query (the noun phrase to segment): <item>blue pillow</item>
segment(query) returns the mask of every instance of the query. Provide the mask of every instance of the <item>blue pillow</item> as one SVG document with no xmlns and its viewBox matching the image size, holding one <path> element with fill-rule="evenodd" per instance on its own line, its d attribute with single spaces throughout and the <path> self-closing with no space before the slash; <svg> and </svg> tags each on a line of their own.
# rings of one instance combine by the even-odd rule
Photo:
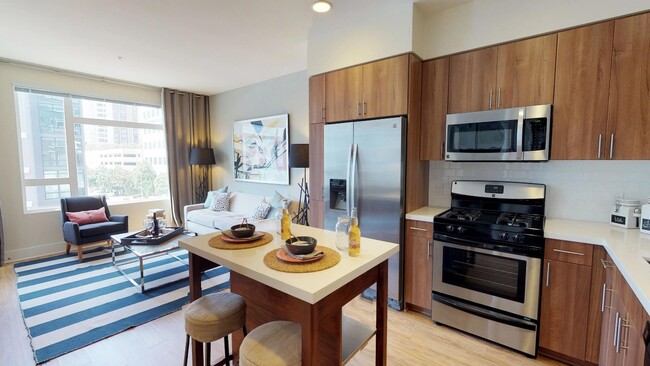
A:
<svg viewBox="0 0 650 366">
<path fill-rule="evenodd" d="M 207 197 L 205 202 L 204 203 L 204 208 L 210 208 L 212 203 L 212 194 L 210 193 L 215 192 L 226 193 L 228 190 L 228 186 L 225 186 L 215 191 L 211 191 L 207 193 Z"/>
<path fill-rule="evenodd" d="M 270 202 L 271 208 L 268 213 L 266 217 L 267 218 L 274 218 L 276 214 L 276 213 L 280 212 L 281 214 L 283 207 L 283 201 L 287 200 L 286 198 L 276 191 L 273 197 Z"/>
</svg>

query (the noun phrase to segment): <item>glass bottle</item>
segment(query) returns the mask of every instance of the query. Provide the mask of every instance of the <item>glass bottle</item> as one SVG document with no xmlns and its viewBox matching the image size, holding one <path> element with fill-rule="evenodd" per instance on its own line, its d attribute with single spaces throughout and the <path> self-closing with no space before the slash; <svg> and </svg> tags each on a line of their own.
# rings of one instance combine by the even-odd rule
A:
<svg viewBox="0 0 650 366">
<path fill-rule="evenodd" d="M 344 251 L 348 249 L 348 243 L 349 227 L 350 221 L 348 216 L 339 216 L 337 223 L 335 227 L 336 235 L 336 247 L 340 250 Z"/>
<path fill-rule="evenodd" d="M 348 252 L 350 256 L 354 257 L 360 255 L 360 240 L 361 236 L 360 233 L 360 229 L 358 225 L 357 208 L 353 207 L 351 212 L 350 225 L 348 238 L 349 238 L 348 248 Z"/>
<path fill-rule="evenodd" d="M 289 206 L 289 202 L 285 200 L 283 202 L 283 211 L 281 221 L 281 238 L 283 241 L 289 239 L 291 236 L 291 231 L 290 233 L 291 225 L 291 219 L 288 207 Z"/>
</svg>

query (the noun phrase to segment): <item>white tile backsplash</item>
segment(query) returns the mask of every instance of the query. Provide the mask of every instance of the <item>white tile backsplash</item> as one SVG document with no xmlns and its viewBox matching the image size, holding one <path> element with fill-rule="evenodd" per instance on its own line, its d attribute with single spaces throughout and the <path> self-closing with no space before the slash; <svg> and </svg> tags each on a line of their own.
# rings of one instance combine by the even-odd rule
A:
<svg viewBox="0 0 650 366">
<path fill-rule="evenodd" d="M 490 180 L 526 182 L 546 184 L 547 188 L 546 216 L 550 217 L 602 222 L 608 222 L 609 214 L 615 197 L 624 194 L 625 198 L 641 200 L 644 204 L 650 196 L 650 161 L 551 161 L 542 163 L 458 163 L 431 161 L 430 166 L 429 193 L 429 206 L 450 206 L 450 189 L 452 180 Z"/>
</svg>

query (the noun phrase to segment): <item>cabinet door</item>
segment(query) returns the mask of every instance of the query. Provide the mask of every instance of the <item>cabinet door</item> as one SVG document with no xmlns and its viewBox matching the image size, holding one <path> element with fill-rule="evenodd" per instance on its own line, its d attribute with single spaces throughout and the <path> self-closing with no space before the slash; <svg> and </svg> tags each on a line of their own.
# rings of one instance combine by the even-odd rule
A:
<svg viewBox="0 0 650 366">
<path fill-rule="evenodd" d="M 325 99 L 326 85 L 325 83 L 326 75 L 318 75 L 310 78 L 309 81 L 309 123 L 321 123 L 325 122 Z"/>
<path fill-rule="evenodd" d="M 604 292 L 604 300 L 601 304 L 603 308 L 600 346 L 599 365 L 613 365 L 613 361 L 615 357 L 614 342 L 615 322 L 617 310 L 617 293 L 618 289 L 615 288 L 615 281 L 617 269 L 610 257 L 608 255 L 606 261 Z"/>
<path fill-rule="evenodd" d="M 362 66 L 358 66 L 327 73 L 325 81 L 326 85 L 325 112 L 326 122 L 340 121 L 357 119 L 361 117 L 361 94 Z"/>
<path fill-rule="evenodd" d="M 588 320 L 590 282 L 592 267 L 550 260 L 545 260 L 542 294 L 539 346 L 552 351 L 578 359 L 583 360 L 585 356 L 586 344 L 586 336 Z"/>
<path fill-rule="evenodd" d="M 496 104 L 496 108 L 505 108 L 553 103 L 557 33 L 499 46 L 498 50 Z"/>
<path fill-rule="evenodd" d="M 650 13 L 615 20 L 614 39 L 614 49 L 610 85 L 609 106 L 607 134 L 608 148 L 613 145 L 613 151 L 610 156 L 614 159 L 650 159 L 650 102 L 650 89 L 648 85 L 650 77 L 650 26 Z M 615 139 L 612 144 L 611 138 Z"/>
<path fill-rule="evenodd" d="M 440 59 L 428 61 L 423 64 L 422 89 L 422 113 L 420 143 L 420 160 L 444 160 L 445 127 L 447 110 L 449 83 L 449 57 Z"/>
<path fill-rule="evenodd" d="M 456 55 L 450 57 L 449 92 L 448 113 L 452 113 L 469 112 L 492 109 L 496 108 L 495 94 L 496 76 L 497 52 L 497 46 L 484 49 Z"/>
<path fill-rule="evenodd" d="M 607 271 L 611 271 L 611 265 L 606 261 L 607 257 L 606 250 L 601 246 L 593 246 L 593 257 L 591 271 L 591 282 L 589 306 L 588 317 L 588 325 L 586 337 L 587 342 L 586 349 L 585 360 L 594 364 L 598 364 L 600 352 L 601 331 L 604 311 L 603 305 L 606 300 L 608 295 L 605 288 Z"/>
<path fill-rule="evenodd" d="M 406 235 L 405 248 L 405 303 L 416 306 L 418 310 L 430 313 L 431 309 L 432 273 L 432 235 L 432 223 L 427 223 L 409 220 L 407 220 L 405 226 Z"/>
<path fill-rule="evenodd" d="M 361 107 L 362 118 L 372 118 L 407 114 L 408 76 L 408 55 L 403 55 L 363 65 L 362 109 Z"/>
<path fill-rule="evenodd" d="M 557 50 L 557 61 L 555 75 L 555 92 L 553 104 L 552 150 L 551 157 L 555 160 L 567 160 L 600 159 L 604 157 L 609 89 L 614 22 L 610 21 L 558 33 Z"/>
<path fill-rule="evenodd" d="M 309 131 L 309 174 L 310 196 L 310 225 L 319 228 L 323 228 L 324 212 L 324 207 L 323 203 L 324 199 L 324 162 L 323 158 L 324 154 L 324 123 L 310 124 Z"/>
</svg>

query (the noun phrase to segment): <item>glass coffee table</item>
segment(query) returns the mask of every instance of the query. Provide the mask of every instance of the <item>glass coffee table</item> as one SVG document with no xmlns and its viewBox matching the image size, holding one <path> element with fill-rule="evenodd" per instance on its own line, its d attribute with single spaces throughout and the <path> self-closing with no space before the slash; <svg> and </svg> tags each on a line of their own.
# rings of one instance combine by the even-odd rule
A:
<svg viewBox="0 0 650 366">
<path fill-rule="evenodd" d="M 185 239 L 196 235 L 187 235 L 183 234 L 175 236 L 169 240 L 159 244 L 153 245 L 132 244 L 122 243 L 122 239 L 138 232 L 130 232 L 111 236 L 111 246 L 112 264 L 121 274 L 143 293 L 151 288 L 145 289 L 144 264 L 144 259 L 164 255 L 168 255 L 188 266 L 188 262 L 173 254 L 172 252 L 181 249 L 178 243 L 180 239 Z M 117 244 L 123 244 L 124 250 L 133 253 L 137 258 L 131 260 L 120 262 L 116 262 L 115 247 Z M 139 262 L 140 281 L 138 283 L 127 274 L 121 266 L 136 262 Z"/>
</svg>

